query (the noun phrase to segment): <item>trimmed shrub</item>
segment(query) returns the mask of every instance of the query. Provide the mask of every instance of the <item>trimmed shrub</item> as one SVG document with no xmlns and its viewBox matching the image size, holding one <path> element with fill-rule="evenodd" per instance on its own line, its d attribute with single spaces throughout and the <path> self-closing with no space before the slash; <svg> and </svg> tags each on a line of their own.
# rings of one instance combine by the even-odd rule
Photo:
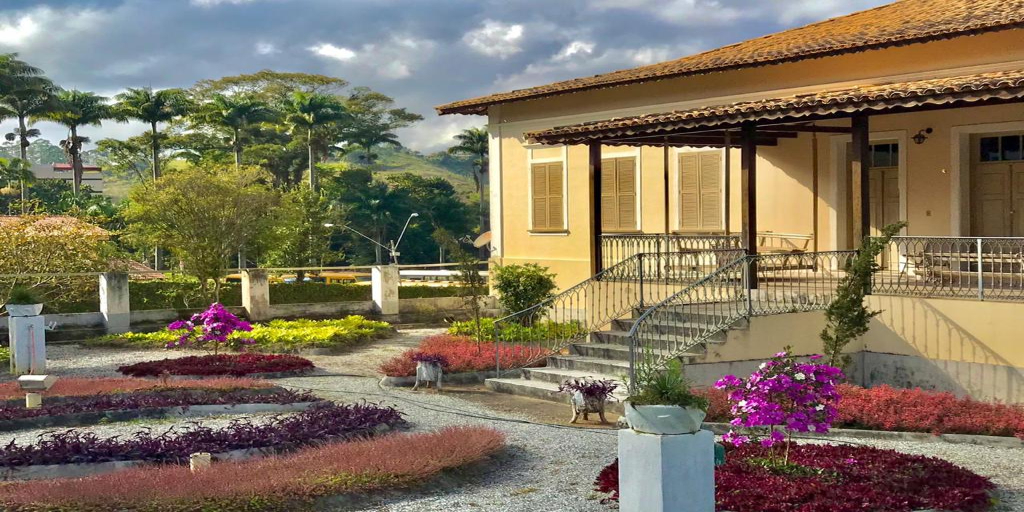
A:
<svg viewBox="0 0 1024 512">
<path fill-rule="evenodd" d="M 88 378 L 62 377 L 45 393 L 47 397 L 65 397 L 125 393 L 140 390 L 193 389 L 228 390 L 273 387 L 271 383 L 258 379 L 225 377 L 196 380 L 170 380 L 163 382 L 150 379 L 132 378 Z M 0 400 L 10 400 L 23 399 L 25 393 L 16 382 L 0 383 Z"/>
<path fill-rule="evenodd" d="M 564 323 L 542 321 L 530 326 L 525 326 L 513 323 L 504 323 L 500 336 L 503 341 L 528 342 L 556 339 L 566 339 L 581 335 L 587 332 L 576 322 Z M 448 330 L 449 335 L 476 337 L 476 321 L 458 321 L 451 324 Z M 482 318 L 480 328 L 482 339 L 494 341 L 496 318 Z"/>
<path fill-rule="evenodd" d="M 241 376 L 271 373 L 294 372 L 308 372 L 314 369 L 313 363 L 307 359 L 291 355 L 241 353 L 243 354 L 220 354 L 201 356 L 190 356 L 179 358 L 143 362 L 119 367 L 118 372 L 133 377 L 157 377 L 165 374 L 184 376 Z"/>
<path fill-rule="evenodd" d="M 270 283 L 269 287 L 270 299 L 271 304 L 289 304 L 335 302 L 367 301 L 372 300 L 370 286 L 362 284 L 331 284 L 311 282 L 302 282 L 300 283 Z"/>
<path fill-rule="evenodd" d="M 900 389 L 884 386 L 870 388 L 848 385 L 839 385 L 838 418 L 831 424 L 835 428 L 844 428 L 892 431 L 921 432 L 935 434 L 961 434 L 1024 437 L 1024 406 L 982 402 L 967 398 L 958 398 L 954 394 L 916 389 Z M 727 422 L 733 419 L 729 411 L 730 404 L 724 391 L 712 389 L 701 389 L 696 391 L 709 398 L 711 404 L 706 421 Z"/>
<path fill-rule="evenodd" d="M 213 470 L 191 473 L 187 467 L 175 466 L 137 468 L 80 479 L 17 482 L 6 485 L 0 501 L 4 509 L 13 512 L 42 511 L 69 511 L 100 512 L 115 510 L 165 512 L 215 510 L 223 512 L 308 510 L 317 497 L 415 485 L 443 471 L 477 462 L 499 451 L 505 443 L 501 432 L 481 427 L 449 427 L 434 433 L 406 434 L 301 449 L 293 454 L 239 462 L 216 463 Z"/>
<path fill-rule="evenodd" d="M 399 287 L 399 298 L 404 299 L 427 298 L 452 297 L 460 297 L 466 295 L 467 286 L 440 286 L 418 285 L 403 285 Z M 487 295 L 488 291 L 486 288 L 480 288 L 475 290 L 478 295 Z"/>
<path fill-rule="evenodd" d="M 490 342 L 481 343 L 467 337 L 446 335 L 438 335 L 425 338 L 416 349 L 410 350 L 380 365 L 379 371 L 388 376 L 415 376 L 416 358 L 427 356 L 435 356 L 447 361 L 445 372 L 452 373 L 487 371 L 495 369 L 495 344 Z M 531 366 L 543 366 L 543 357 L 549 352 L 545 349 L 521 345 L 500 344 L 500 361 L 503 368 L 524 366 L 529 361 L 538 360 Z"/>
<path fill-rule="evenodd" d="M 0 373 L 4 373 L 8 372 L 10 365 L 11 353 L 9 348 L 5 347 L 0 347 Z"/>
<path fill-rule="evenodd" d="M 251 338 L 255 343 L 247 346 L 247 350 L 261 352 L 290 352 L 310 348 L 339 348 L 390 335 L 395 331 L 388 323 L 370 320 L 358 315 L 352 315 L 342 319 L 328 320 L 274 320 L 266 324 L 252 324 L 252 331 L 235 333 L 228 339 L 230 345 L 234 338 Z M 88 346 L 146 348 L 165 348 L 167 344 L 178 340 L 178 334 L 165 330 L 149 333 L 128 333 L 104 336 L 84 342 Z"/>
<path fill-rule="evenodd" d="M 333 440 L 340 440 L 373 435 L 380 426 L 394 427 L 404 423 L 399 412 L 393 408 L 367 404 L 340 405 L 328 402 L 316 405 L 300 413 L 276 417 L 267 422 L 255 423 L 250 420 L 235 419 L 226 427 L 215 429 L 196 423 L 190 423 L 180 430 L 174 429 L 158 434 L 142 430 L 130 437 L 100 438 L 93 433 L 75 430 L 42 433 L 35 445 L 20 446 L 13 441 L 0 449 L 0 467 L 14 467 L 74 463 L 89 463 L 131 460 L 181 464 L 188 461 L 190 454 L 198 452 L 223 453 L 234 450 L 258 448 L 271 448 L 280 453 Z"/>
<path fill-rule="evenodd" d="M 6 420 L 97 412 L 199 405 L 262 404 L 288 404 L 319 401 L 318 397 L 308 392 L 296 392 L 286 389 L 264 390 L 258 388 L 240 389 L 199 389 L 178 388 L 147 391 L 139 391 L 120 393 L 110 393 L 79 397 L 66 397 L 58 401 L 44 402 L 43 406 L 35 409 L 27 409 L 22 401 L 0 403 L 0 421 Z"/>
<path fill-rule="evenodd" d="M 499 301 L 506 312 L 510 314 L 518 312 L 551 298 L 556 288 L 555 275 L 549 272 L 549 268 L 531 263 L 520 265 L 511 265 L 497 266 L 493 271 L 494 288 L 499 293 Z"/>
<path fill-rule="evenodd" d="M 715 468 L 716 509 L 737 512 L 837 512 L 938 510 L 961 512 L 983 512 L 991 506 L 989 494 L 995 487 L 988 479 L 940 459 L 860 446 L 808 445 L 792 445 L 789 449 L 790 464 L 782 465 L 765 464 L 771 449 L 753 443 L 728 451 L 725 464 Z M 618 498 L 617 461 L 601 472 L 595 484 L 597 491 L 612 494 L 611 501 Z"/>
</svg>

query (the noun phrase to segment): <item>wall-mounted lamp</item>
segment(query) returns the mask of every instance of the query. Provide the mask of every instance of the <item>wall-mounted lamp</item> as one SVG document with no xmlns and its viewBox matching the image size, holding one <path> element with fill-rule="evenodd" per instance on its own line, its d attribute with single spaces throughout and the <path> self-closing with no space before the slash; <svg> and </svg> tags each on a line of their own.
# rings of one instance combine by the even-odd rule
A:
<svg viewBox="0 0 1024 512">
<path fill-rule="evenodd" d="M 920 131 L 911 138 L 915 143 L 919 145 L 924 143 L 928 139 L 928 135 L 933 134 L 933 129 L 929 127 Z"/>
</svg>

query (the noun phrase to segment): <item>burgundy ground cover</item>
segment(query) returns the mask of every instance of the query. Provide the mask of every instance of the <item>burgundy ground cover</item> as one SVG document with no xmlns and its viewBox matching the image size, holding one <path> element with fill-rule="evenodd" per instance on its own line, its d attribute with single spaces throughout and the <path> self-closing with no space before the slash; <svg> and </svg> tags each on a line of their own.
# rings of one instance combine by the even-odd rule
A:
<svg viewBox="0 0 1024 512">
<path fill-rule="evenodd" d="M 44 394 L 48 397 L 65 396 L 85 396 L 106 393 L 117 393 L 156 388 L 165 389 L 183 388 L 194 389 L 230 389 L 253 388 L 267 388 L 273 386 L 268 381 L 257 379 L 227 377 L 188 381 L 170 380 L 166 382 L 137 378 L 86 378 L 62 377 Z M 0 383 L 0 400 L 23 400 L 25 393 L 16 382 Z"/>
<path fill-rule="evenodd" d="M 192 356 L 143 362 L 119 367 L 118 371 L 123 374 L 135 377 L 155 377 L 163 374 L 193 376 L 242 376 L 268 373 L 312 371 L 314 367 L 313 363 L 307 359 L 292 355 L 249 353 L 239 354 L 219 354 L 199 356 Z"/>
<path fill-rule="evenodd" d="M 434 356 L 446 362 L 443 369 L 447 373 L 457 373 L 495 370 L 495 344 L 491 342 L 478 342 L 470 337 L 442 334 L 425 338 L 417 349 L 407 351 L 381 364 L 379 370 L 387 376 L 401 377 L 415 375 L 416 359 L 426 356 Z M 536 366 L 543 365 L 543 357 L 548 351 L 539 347 L 500 343 L 499 358 L 502 368 L 523 367 L 530 361 L 541 360 L 532 364 Z"/>
<path fill-rule="evenodd" d="M 893 431 L 922 432 L 936 434 L 965 434 L 1003 436 L 1015 436 L 1024 440 L 1024 406 L 982 402 L 967 398 L 958 398 L 954 394 L 916 389 L 900 389 L 884 386 L 869 388 L 842 384 L 839 389 L 841 397 L 838 407 L 839 416 L 832 426 L 836 428 L 848 428 Z M 729 404 L 725 392 L 713 389 L 700 389 L 699 393 L 710 398 L 711 404 L 708 413 L 707 422 L 730 422 Z"/>
<path fill-rule="evenodd" d="M 51 416 L 98 412 L 199 405 L 262 404 L 287 404 L 319 401 L 318 397 L 308 392 L 297 392 L 285 389 L 245 388 L 234 389 L 200 388 L 194 389 L 182 388 L 158 389 L 118 393 L 105 393 L 89 396 L 71 396 L 44 402 L 42 407 L 34 409 L 26 409 L 23 402 L 0 402 L 0 421 L 47 416 Z"/>
<path fill-rule="evenodd" d="M 173 429 L 160 433 L 141 431 L 130 437 L 101 438 L 90 432 L 71 430 L 52 432 L 41 435 L 34 445 L 17 445 L 14 440 L 0 449 L 0 467 L 76 463 L 90 463 L 123 460 L 138 460 L 165 463 L 186 463 L 190 454 L 198 452 L 221 453 L 234 450 L 271 447 L 280 452 L 330 441 L 373 435 L 379 427 L 386 425 L 394 427 L 404 423 L 399 412 L 393 408 L 367 404 L 339 404 L 324 402 L 297 414 L 280 416 L 263 423 L 237 419 L 224 428 L 210 428 L 198 423 L 190 423 L 180 430 Z"/>
<path fill-rule="evenodd" d="M 792 445 L 789 461 L 812 471 L 790 472 L 767 468 L 755 462 L 768 457 L 768 450 L 754 443 L 728 451 L 725 465 L 716 467 L 716 509 L 737 512 L 906 512 L 929 509 L 957 512 L 982 512 L 990 507 L 989 493 L 995 487 L 988 479 L 939 459 L 859 446 L 809 445 Z M 595 485 L 598 492 L 618 493 L 617 461 L 600 473 Z"/>
<path fill-rule="evenodd" d="M 14 512 L 49 510 L 75 511 L 144 510 L 151 512 L 214 510 L 225 512 L 260 510 L 275 511 L 305 510 L 313 499 L 323 496 L 416 484 L 442 471 L 479 461 L 501 449 L 504 443 L 503 434 L 494 430 L 481 427 L 450 427 L 434 433 L 401 434 L 372 439 L 305 448 L 289 455 L 238 462 L 215 463 L 213 469 L 192 474 L 187 467 L 171 466 L 137 468 L 81 479 L 27 481 L 5 485 L 0 500 L 0 508 Z"/>
</svg>

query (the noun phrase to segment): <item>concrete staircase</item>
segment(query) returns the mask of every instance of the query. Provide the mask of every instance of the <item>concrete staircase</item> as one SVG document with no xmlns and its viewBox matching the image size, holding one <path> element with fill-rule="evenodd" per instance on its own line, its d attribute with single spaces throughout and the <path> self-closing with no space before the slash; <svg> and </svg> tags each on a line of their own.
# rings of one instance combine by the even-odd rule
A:
<svg viewBox="0 0 1024 512">
<path fill-rule="evenodd" d="M 577 378 L 611 379 L 621 385 L 614 395 L 620 401 L 610 403 L 608 409 L 612 412 L 621 413 L 623 400 L 627 395 L 624 381 L 629 373 L 629 331 L 642 311 L 634 311 L 632 317 L 613 321 L 609 330 L 590 334 L 589 340 L 569 345 L 562 353 L 548 356 L 545 367 L 511 370 L 501 378 L 486 379 L 485 386 L 494 391 L 564 403 L 568 403 L 568 395 L 558 392 L 559 385 L 566 380 Z M 687 330 L 707 328 L 729 319 L 697 311 L 685 305 L 662 309 L 665 313 L 659 316 L 660 322 L 655 327 L 655 331 L 667 340 Z M 688 363 L 705 355 L 708 347 L 726 342 L 728 329 L 722 329 L 704 339 L 701 343 L 679 357 Z M 738 328 L 745 325 L 745 319 L 732 324 L 730 328 Z"/>
</svg>

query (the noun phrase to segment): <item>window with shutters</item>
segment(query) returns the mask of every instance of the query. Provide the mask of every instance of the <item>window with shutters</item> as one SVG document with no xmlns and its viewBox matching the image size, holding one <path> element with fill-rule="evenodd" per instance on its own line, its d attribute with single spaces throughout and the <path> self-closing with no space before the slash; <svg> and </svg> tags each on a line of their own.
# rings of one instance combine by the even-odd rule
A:
<svg viewBox="0 0 1024 512">
<path fill-rule="evenodd" d="M 723 159 L 720 151 L 682 153 L 679 155 L 680 231 L 687 232 L 718 232 L 723 230 L 723 182 L 722 173 Z"/>
<path fill-rule="evenodd" d="M 531 166 L 532 229 L 535 231 L 548 232 L 564 231 L 566 229 L 564 214 L 564 174 L 562 161 L 551 163 L 536 163 Z"/>
<path fill-rule="evenodd" d="M 621 158 L 603 159 L 601 169 L 601 211 L 602 231 L 609 232 L 637 231 L 637 212 L 636 159 L 632 157 Z"/>
</svg>

